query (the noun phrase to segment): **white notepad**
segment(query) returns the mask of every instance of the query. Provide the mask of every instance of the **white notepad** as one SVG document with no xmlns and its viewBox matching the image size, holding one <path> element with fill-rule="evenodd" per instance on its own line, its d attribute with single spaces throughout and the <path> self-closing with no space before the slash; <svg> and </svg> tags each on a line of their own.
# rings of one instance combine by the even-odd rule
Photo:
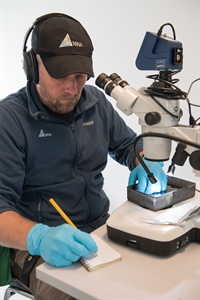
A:
<svg viewBox="0 0 200 300">
<path fill-rule="evenodd" d="M 92 237 L 95 241 L 98 247 L 98 249 L 97 256 L 96 256 L 92 253 L 88 254 L 88 255 L 83 257 L 79 260 L 84 267 L 89 271 L 92 271 L 103 267 L 114 262 L 121 260 L 121 254 L 111 247 L 99 237 L 95 234 L 91 234 Z"/>
</svg>

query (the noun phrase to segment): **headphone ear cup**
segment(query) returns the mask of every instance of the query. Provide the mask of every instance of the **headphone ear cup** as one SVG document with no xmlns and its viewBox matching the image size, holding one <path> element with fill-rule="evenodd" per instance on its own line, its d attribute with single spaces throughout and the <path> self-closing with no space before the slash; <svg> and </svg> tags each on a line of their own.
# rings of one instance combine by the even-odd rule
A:
<svg viewBox="0 0 200 300">
<path fill-rule="evenodd" d="M 23 55 L 23 68 L 25 72 L 27 79 L 28 80 L 32 81 L 37 84 L 39 80 L 38 66 L 36 58 L 36 56 L 33 50 L 32 49 L 27 52 L 24 52 Z"/>
</svg>

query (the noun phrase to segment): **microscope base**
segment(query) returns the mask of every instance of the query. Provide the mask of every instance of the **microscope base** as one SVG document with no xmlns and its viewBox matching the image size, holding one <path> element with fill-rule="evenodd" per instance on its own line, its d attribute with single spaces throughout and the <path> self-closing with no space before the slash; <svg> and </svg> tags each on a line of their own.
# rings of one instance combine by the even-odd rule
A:
<svg viewBox="0 0 200 300">
<path fill-rule="evenodd" d="M 162 219 L 171 216 L 173 220 L 183 216 L 185 212 L 199 204 L 199 200 L 194 198 L 181 202 L 181 203 L 173 207 L 157 212 L 151 211 L 129 201 L 128 200 L 112 213 L 110 217 L 107 221 L 107 234 L 109 238 L 119 243 L 141 251 L 160 256 L 167 256 L 173 254 L 183 247 L 191 242 L 196 242 L 200 243 L 200 214 L 183 222 L 181 225 L 161 224 L 153 224 L 148 222 L 148 220 Z"/>
</svg>

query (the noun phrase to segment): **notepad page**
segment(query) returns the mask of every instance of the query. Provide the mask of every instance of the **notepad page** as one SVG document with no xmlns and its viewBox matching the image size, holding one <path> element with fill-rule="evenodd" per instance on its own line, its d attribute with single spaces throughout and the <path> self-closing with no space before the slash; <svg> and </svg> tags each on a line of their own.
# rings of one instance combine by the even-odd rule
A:
<svg viewBox="0 0 200 300">
<path fill-rule="evenodd" d="M 91 271 L 98 268 L 102 267 L 115 261 L 117 261 L 121 259 L 121 254 L 111 247 L 101 239 L 101 238 L 94 234 L 91 234 L 92 237 L 95 241 L 98 247 L 98 249 L 97 256 L 91 253 L 81 258 L 80 261 L 88 271 Z"/>
</svg>

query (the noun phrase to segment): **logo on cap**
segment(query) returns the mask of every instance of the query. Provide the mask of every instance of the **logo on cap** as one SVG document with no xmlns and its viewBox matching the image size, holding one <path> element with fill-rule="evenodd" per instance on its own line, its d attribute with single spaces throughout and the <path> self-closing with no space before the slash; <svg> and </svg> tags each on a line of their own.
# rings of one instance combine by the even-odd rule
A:
<svg viewBox="0 0 200 300">
<path fill-rule="evenodd" d="M 80 42 L 75 41 L 71 41 L 71 39 L 69 35 L 70 34 L 67 34 L 61 43 L 59 47 L 59 48 L 73 46 L 79 47 L 83 47 L 83 44 Z"/>
</svg>

